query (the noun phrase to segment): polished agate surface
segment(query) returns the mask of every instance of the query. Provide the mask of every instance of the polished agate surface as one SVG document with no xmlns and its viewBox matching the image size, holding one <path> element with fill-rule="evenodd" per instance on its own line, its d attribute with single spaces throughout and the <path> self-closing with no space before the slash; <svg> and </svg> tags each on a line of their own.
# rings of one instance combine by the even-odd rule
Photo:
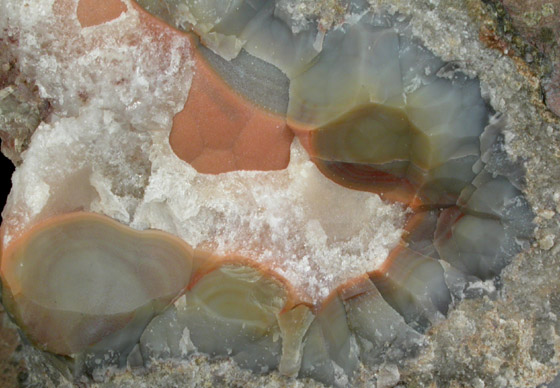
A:
<svg viewBox="0 0 560 388">
<path fill-rule="evenodd" d="M 50 32 L 35 38 L 50 48 L 32 51 L 33 44 L 21 44 L 21 67 L 53 101 L 55 115 L 37 129 L 25 158 L 14 176 L 14 188 L 4 214 L 1 271 L 4 303 L 31 343 L 66 360 L 74 374 L 91 373 L 99 365 L 138 366 L 162 359 L 183 359 L 198 351 L 213 357 L 228 357 L 259 374 L 274 370 L 288 376 L 310 377 L 335 386 L 347 386 L 361 363 L 370 366 L 414 356 L 422 345 L 425 331 L 442 322 L 458 300 L 481 296 L 476 290 L 496 287 L 499 274 L 532 237 L 532 213 L 522 193 L 521 169 L 508 164 L 501 131 L 506 120 L 482 98 L 478 79 L 432 54 L 414 35 L 405 17 L 371 9 L 364 1 L 350 1 L 344 17 L 327 27 L 313 17 L 295 18 L 289 1 L 272 1 L 112 0 L 101 6 L 90 0 L 56 0 L 36 9 L 29 18 L 43 21 L 34 29 Z M 41 54 L 57 65 L 41 71 Z M 34 30 L 22 23 L 12 27 L 15 34 Z M 14 3 L 7 10 L 12 16 L 23 11 Z"/>
</svg>

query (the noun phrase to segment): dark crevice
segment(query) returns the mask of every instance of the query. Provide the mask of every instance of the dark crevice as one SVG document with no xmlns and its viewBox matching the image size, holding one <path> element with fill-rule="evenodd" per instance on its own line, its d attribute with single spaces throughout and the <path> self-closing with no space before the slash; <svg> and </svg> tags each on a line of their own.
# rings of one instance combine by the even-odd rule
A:
<svg viewBox="0 0 560 388">
<path fill-rule="evenodd" d="M 11 189 L 11 177 L 15 169 L 15 167 L 11 161 L 6 157 L 0 153 L 0 169 L 1 173 L 0 194 L 0 205 L 2 209 L 4 208 L 6 201 L 8 195 Z"/>
</svg>

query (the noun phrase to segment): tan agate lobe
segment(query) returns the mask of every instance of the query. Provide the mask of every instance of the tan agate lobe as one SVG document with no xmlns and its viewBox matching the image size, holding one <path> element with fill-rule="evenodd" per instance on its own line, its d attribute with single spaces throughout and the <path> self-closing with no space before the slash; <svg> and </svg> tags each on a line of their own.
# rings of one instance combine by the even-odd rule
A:
<svg viewBox="0 0 560 388">
<path fill-rule="evenodd" d="M 296 376 L 300 370 L 305 336 L 310 325 L 314 321 L 313 305 L 308 302 L 311 298 L 300 290 L 294 288 L 291 283 L 271 269 L 248 258 L 236 255 L 219 256 L 197 251 L 196 255 L 201 263 L 192 279 L 186 294 L 186 305 L 183 316 L 184 325 L 189 328 L 192 340 L 199 350 L 212 355 L 230 355 L 241 365 L 257 371 L 263 367 L 277 368 L 285 375 Z M 228 303 L 216 304 L 217 295 Z M 208 293 L 209 286 L 213 291 Z M 230 331 L 235 326 L 237 330 Z M 229 335 L 223 335 L 228 330 Z"/>
<path fill-rule="evenodd" d="M 109 339 L 108 347 L 114 350 L 126 352 L 128 347 L 137 342 L 142 329 L 154 315 L 160 312 L 184 291 L 189 283 L 193 267 L 193 250 L 182 240 L 166 233 L 157 231 L 136 231 L 107 217 L 92 213 L 77 212 L 54 217 L 35 225 L 3 248 L 0 270 L 3 284 L 3 301 L 29 338 L 41 348 L 61 355 L 74 355 Z M 112 334 L 120 335 L 119 343 L 110 343 Z"/>
<path fill-rule="evenodd" d="M 258 371 L 261 367 L 276 368 L 280 354 L 280 331 L 278 327 L 278 317 L 289 301 L 290 296 L 282 282 L 255 267 L 227 260 L 194 281 L 185 296 L 185 305 L 178 308 L 178 316 L 183 325 L 188 328 L 191 340 L 199 351 L 215 356 L 217 355 L 230 356 L 242 366 Z"/>
<path fill-rule="evenodd" d="M 178 301 L 171 312 L 176 332 L 183 333 L 186 328 L 191 342 L 197 350 L 215 356 L 229 356 L 241 366 L 257 371 L 278 367 L 284 374 L 296 376 L 300 368 L 304 337 L 314 317 L 310 307 L 299 302 L 291 285 L 284 279 L 265 266 L 259 265 L 246 258 L 238 256 L 220 256 L 197 253 L 197 257 L 204 260 L 193 277 L 184 298 Z M 141 341 L 141 347 L 146 358 L 158 357 L 158 352 L 161 352 L 161 341 L 169 341 L 169 336 L 160 332 L 175 329 L 161 328 L 157 319 L 150 324 Z M 171 349 L 177 344 L 167 343 Z"/>
</svg>

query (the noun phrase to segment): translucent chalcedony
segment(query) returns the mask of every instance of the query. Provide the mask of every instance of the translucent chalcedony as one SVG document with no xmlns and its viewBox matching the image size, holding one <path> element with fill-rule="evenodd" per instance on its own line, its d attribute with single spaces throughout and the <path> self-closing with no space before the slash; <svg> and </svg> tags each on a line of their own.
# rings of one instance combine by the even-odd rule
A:
<svg viewBox="0 0 560 388">
<path fill-rule="evenodd" d="M 168 319 L 154 320 L 146 330 L 140 341 L 142 354 L 145 359 L 170 357 L 170 354 L 163 354 L 162 349 L 175 349 L 173 356 L 184 356 L 195 349 L 214 356 L 231 356 L 238 364 L 256 371 L 260 371 L 279 368 L 282 372 L 291 375 L 297 374 L 301 360 L 301 349 L 303 338 L 309 324 L 313 319 L 313 315 L 308 307 L 297 303 L 294 294 L 285 280 L 263 268 L 259 268 L 246 259 L 239 257 L 229 257 L 223 259 L 207 258 L 209 267 L 203 266 L 185 295 L 170 312 L 176 335 L 171 337 L 179 340 L 169 340 Z M 193 344 L 191 349 L 179 349 L 178 345 L 181 341 Z"/>
<path fill-rule="evenodd" d="M 159 231 L 138 232 L 96 214 L 73 213 L 44 220 L 5 246 L 1 266 L 5 304 L 28 337 L 41 348 L 62 355 L 117 353 L 116 364 L 148 363 L 153 358 L 183 358 L 196 350 L 214 356 L 229 356 L 244 367 L 260 372 L 276 369 L 287 376 L 308 376 L 328 384 L 345 385 L 361 363 L 396 362 L 416 353 L 428 328 L 444 319 L 453 302 L 466 296 L 468 282 L 494 278 L 520 249 L 520 242 L 531 238 L 530 209 L 518 187 L 492 163 L 482 163 L 496 139 L 480 142 L 495 123 L 489 123 L 489 109 L 480 94 L 479 84 L 434 56 L 413 39 L 407 25 L 388 15 L 375 15 L 359 1 L 350 1 L 347 20 L 325 31 L 312 19 L 297 24 L 286 11 L 285 1 L 249 1 L 143 0 L 138 3 L 178 28 L 195 32 L 205 48 L 191 35 L 194 76 L 185 108 L 176 115 L 169 139 L 172 151 L 202 174 L 214 174 L 240 170 L 278 170 L 287 167 L 294 133 L 320 171 L 342 189 L 369 191 L 408 206 L 408 222 L 401 242 L 377 268 L 328 289 L 319 300 L 304 299 L 287 278 L 278 275 L 279 267 L 260 265 L 234 252 L 220 256 L 193 250 L 181 240 Z M 287 172 L 307 178 L 299 184 L 314 195 L 299 213 L 313 218 L 325 239 L 354 239 L 338 211 L 349 208 L 350 194 L 339 196 L 347 204 L 334 207 L 333 190 L 313 188 L 311 170 L 302 168 Z M 80 1 L 83 28 L 96 25 L 97 17 L 88 22 L 89 1 Z M 168 28 L 141 11 L 142 18 L 155 30 Z M 109 15 L 115 19 L 122 11 L 117 0 Z M 284 199 L 260 187 L 262 197 Z M 237 191 L 250 191 L 241 180 L 234 185 Z M 315 235 L 309 223 L 298 233 Z M 287 215 L 280 206 L 273 215 L 279 219 Z M 253 205 L 265 208 L 269 203 L 256 201 Z M 202 211 L 196 215 L 205 221 L 209 215 Z M 278 237 L 272 231 L 266 235 L 271 241 Z M 217 204 L 227 208 L 229 198 Z M 218 227 L 212 233 L 226 233 Z"/>
<path fill-rule="evenodd" d="M 405 203 L 412 209 L 405 236 L 383 265 L 370 273 L 342 285 L 314 308 L 315 318 L 306 330 L 299 374 L 330 383 L 338 381 L 341 369 L 349 377 L 355 369 L 357 360 L 377 362 L 413 353 L 417 350 L 423 333 L 429 326 L 443 320 L 454 298 L 464 298 L 468 281 L 485 280 L 496 276 L 521 248 L 517 243 L 531 238 L 531 211 L 520 190 L 509 181 L 511 177 L 497 173 L 498 166 L 481 163 L 481 154 L 504 151 L 491 145 L 486 132 L 494 132 L 504 123 L 490 123 L 490 108 L 481 97 L 479 83 L 438 58 L 414 39 L 408 25 L 389 15 L 374 15 L 359 1 L 350 2 L 346 20 L 326 32 L 312 19 L 293 21 L 284 2 L 268 0 L 254 2 L 238 0 L 224 2 L 168 1 L 166 11 L 150 0 L 140 0 L 142 6 L 178 28 L 196 33 L 204 45 L 230 63 L 225 65 L 211 53 L 205 54 L 226 80 L 233 74 L 244 74 L 228 84 L 241 91 L 244 85 L 260 85 L 279 101 L 286 100 L 286 120 L 322 173 L 331 180 L 350 189 L 374 192 L 389 200 Z M 259 66 L 253 73 L 246 57 L 274 65 L 276 69 Z M 277 69 L 288 78 L 287 93 L 278 87 Z M 244 95 L 257 104 L 262 100 L 245 87 Z M 486 144 L 481 144 L 480 137 L 486 137 Z"/>
<path fill-rule="evenodd" d="M 126 355 L 136 343 L 145 326 L 157 314 L 161 312 L 184 291 L 190 281 L 193 264 L 193 252 L 189 246 L 174 236 L 158 231 L 138 232 L 104 216 L 88 213 L 73 213 L 52 218 L 36 225 L 11 243 L 2 253 L 1 272 L 3 284 L 3 301 L 30 339 L 41 348 L 59 354 L 70 355 L 88 350 L 93 352 L 111 349 Z"/>
<path fill-rule="evenodd" d="M 313 20 L 295 27 L 284 11 L 284 5 L 271 0 L 251 2 L 241 0 L 221 2 L 169 1 L 167 13 L 150 0 L 142 0 L 140 4 L 174 25 L 185 30 L 192 29 L 207 47 L 231 62 L 228 71 L 216 58 L 212 62 L 224 73 L 243 74 L 234 83 L 237 90 L 241 84 L 258 84 L 258 95 L 264 89 L 271 95 L 286 99 L 288 125 L 298 136 L 323 173 L 337 182 L 346 181 L 395 200 L 414 205 L 417 196 L 424 204 L 453 205 L 460 192 L 475 176 L 472 167 L 480 155 L 479 137 L 488 121 L 489 112 L 481 97 L 478 82 L 452 69 L 411 38 L 407 26 L 391 20 L 387 17 L 373 15 L 354 1 L 350 7 L 355 13 L 348 21 L 325 32 L 320 30 Z M 274 69 L 255 65 L 263 61 L 273 65 L 289 79 L 289 94 L 278 90 L 278 78 Z M 246 91 L 249 98 L 261 105 L 263 99 Z M 276 110 L 283 103 L 265 104 Z M 255 61 L 238 60 L 253 55 Z M 203 54 L 211 59 L 215 55 Z"/>
<path fill-rule="evenodd" d="M 250 102 L 236 91 L 231 89 L 211 67 L 208 61 L 199 50 L 194 50 L 193 55 L 197 70 L 194 75 L 188 99 L 183 110 L 175 116 L 170 139 L 171 147 L 177 156 L 189 163 L 201 173 L 220 173 L 237 170 L 279 170 L 287 167 L 289 160 L 289 148 L 294 135 L 287 127 L 284 118 L 276 113 L 267 111 Z"/>
<path fill-rule="evenodd" d="M 437 72 L 442 70 L 442 62 L 417 44 L 403 37 L 396 27 L 377 25 L 364 16 L 357 24 L 344 26 L 326 34 L 323 51 L 315 58 L 311 66 L 292 80 L 290 87 L 289 124 L 304 141 L 310 154 L 328 175 L 342 175 L 341 179 L 356 177 L 356 171 L 364 171 L 358 181 L 369 184 L 369 189 L 382 194 L 386 189 L 383 178 L 377 188 L 376 175 L 389 174 L 399 182 L 404 195 L 391 198 L 411 203 L 417 195 L 423 203 L 441 205 L 454 204 L 459 193 L 475 176 L 472 168 L 480 153 L 479 137 L 487 124 L 488 112 L 480 95 L 478 82 L 460 74 L 450 74 L 451 79 L 438 78 Z M 403 192 L 410 183 L 414 188 L 410 193 Z"/>
</svg>

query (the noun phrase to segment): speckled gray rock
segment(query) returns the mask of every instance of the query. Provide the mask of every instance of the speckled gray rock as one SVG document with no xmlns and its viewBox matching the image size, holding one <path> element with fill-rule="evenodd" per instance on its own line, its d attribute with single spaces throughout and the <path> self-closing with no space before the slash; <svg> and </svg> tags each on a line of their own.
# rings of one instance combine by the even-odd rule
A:
<svg viewBox="0 0 560 388">
<path fill-rule="evenodd" d="M 540 74 L 542 81 L 542 88 L 546 105 L 551 111 L 560 117 L 560 49 L 557 39 L 560 33 L 560 24 L 558 16 L 560 12 L 560 2 L 556 0 L 540 0 L 534 1 L 518 0 L 490 1 L 498 17 L 498 25 L 497 32 L 504 41 L 510 42 L 512 47 L 520 57 L 524 58 L 526 62 Z"/>
</svg>

